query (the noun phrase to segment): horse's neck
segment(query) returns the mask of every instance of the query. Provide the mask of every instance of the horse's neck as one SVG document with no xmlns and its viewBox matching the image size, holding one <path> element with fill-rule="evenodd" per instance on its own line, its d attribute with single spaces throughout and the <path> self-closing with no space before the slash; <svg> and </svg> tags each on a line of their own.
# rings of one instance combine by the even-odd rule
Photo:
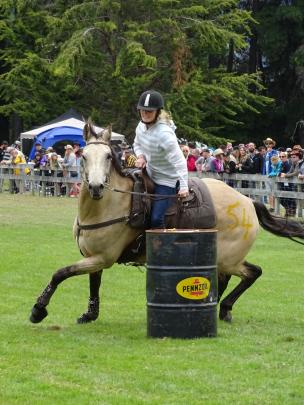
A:
<svg viewBox="0 0 304 405">
<path fill-rule="evenodd" d="M 127 193 L 123 193 L 112 191 L 105 189 L 103 198 L 99 200 L 94 200 L 91 198 L 86 186 L 82 184 L 79 200 L 78 215 L 81 223 L 87 223 L 100 222 L 118 218 L 127 215 L 129 215 L 131 206 L 131 195 Z M 132 181 L 119 175 L 113 167 L 110 177 L 109 189 L 113 188 L 126 191 L 131 191 L 132 187 Z"/>
</svg>

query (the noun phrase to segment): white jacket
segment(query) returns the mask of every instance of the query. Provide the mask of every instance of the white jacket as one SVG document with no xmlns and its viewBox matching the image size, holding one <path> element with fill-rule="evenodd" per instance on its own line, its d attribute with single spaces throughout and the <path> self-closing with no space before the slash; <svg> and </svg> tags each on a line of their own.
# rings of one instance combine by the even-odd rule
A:
<svg viewBox="0 0 304 405">
<path fill-rule="evenodd" d="M 147 171 L 152 180 L 157 184 L 168 186 L 174 188 L 179 179 L 181 190 L 188 190 L 188 177 L 187 164 L 183 154 L 178 144 L 176 136 L 173 129 L 173 126 L 169 121 L 160 119 L 148 129 L 145 123 L 140 122 L 136 129 L 136 134 L 133 147 L 134 147 L 135 156 L 144 155 L 147 163 Z"/>
</svg>

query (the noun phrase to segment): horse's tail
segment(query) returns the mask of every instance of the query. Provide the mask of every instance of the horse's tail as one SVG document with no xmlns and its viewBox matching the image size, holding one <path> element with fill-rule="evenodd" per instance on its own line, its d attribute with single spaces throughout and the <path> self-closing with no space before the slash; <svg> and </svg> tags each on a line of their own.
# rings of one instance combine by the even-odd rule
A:
<svg viewBox="0 0 304 405">
<path fill-rule="evenodd" d="M 300 222 L 286 218 L 281 217 L 273 215 L 270 213 L 264 204 L 256 201 L 253 202 L 260 225 L 266 230 L 278 236 L 292 238 L 296 237 L 304 239 L 304 226 Z M 300 243 L 302 242 L 296 241 Z"/>
</svg>

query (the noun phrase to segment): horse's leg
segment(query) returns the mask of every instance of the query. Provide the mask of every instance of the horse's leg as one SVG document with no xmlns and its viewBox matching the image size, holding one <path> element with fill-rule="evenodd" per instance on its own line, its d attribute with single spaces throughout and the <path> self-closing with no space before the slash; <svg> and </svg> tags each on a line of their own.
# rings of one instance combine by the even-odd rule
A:
<svg viewBox="0 0 304 405">
<path fill-rule="evenodd" d="M 99 315 L 99 291 L 101 283 L 102 271 L 101 269 L 99 272 L 93 273 L 89 275 L 90 293 L 87 312 L 83 313 L 77 320 L 77 323 L 81 324 L 84 323 L 88 323 L 97 319 Z"/>
<path fill-rule="evenodd" d="M 219 273 L 218 276 L 218 303 L 219 303 L 222 296 L 222 295 L 226 289 L 228 285 L 229 281 L 231 277 L 231 275 L 223 273 Z"/>
<path fill-rule="evenodd" d="M 46 307 L 49 303 L 52 296 L 56 290 L 59 284 L 70 277 L 83 274 L 89 273 L 93 273 L 99 270 L 103 263 L 102 259 L 102 255 L 96 255 L 82 260 L 72 265 L 63 268 L 54 273 L 50 282 L 38 298 L 35 305 L 33 306 L 30 318 L 30 321 L 34 323 L 39 323 L 46 317 L 48 313 Z"/>
<path fill-rule="evenodd" d="M 237 300 L 243 293 L 245 291 L 251 286 L 262 273 L 262 269 L 258 266 L 249 263 L 245 261 L 243 264 L 244 270 L 242 273 L 242 279 L 240 283 L 236 286 L 228 296 L 224 298 L 220 305 L 220 309 L 219 318 L 227 322 L 232 322 L 232 317 L 231 312 L 234 304 Z"/>
</svg>

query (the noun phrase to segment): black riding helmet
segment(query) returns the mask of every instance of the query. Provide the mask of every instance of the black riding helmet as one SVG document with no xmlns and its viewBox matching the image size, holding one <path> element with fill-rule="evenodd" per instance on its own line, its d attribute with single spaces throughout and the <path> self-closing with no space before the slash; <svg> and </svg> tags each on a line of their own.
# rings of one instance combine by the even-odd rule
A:
<svg viewBox="0 0 304 405">
<path fill-rule="evenodd" d="M 153 90 L 149 90 L 144 92 L 143 92 L 140 97 L 137 105 L 137 109 L 140 110 L 145 110 L 152 111 L 159 110 L 163 108 L 164 108 L 164 100 L 162 96 L 159 92 Z"/>
</svg>

